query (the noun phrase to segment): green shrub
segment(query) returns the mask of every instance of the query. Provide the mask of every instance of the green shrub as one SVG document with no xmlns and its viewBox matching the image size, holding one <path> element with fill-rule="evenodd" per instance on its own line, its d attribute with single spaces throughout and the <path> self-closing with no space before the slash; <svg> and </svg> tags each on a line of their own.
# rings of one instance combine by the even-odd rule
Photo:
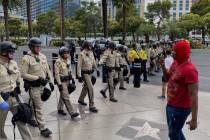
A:
<svg viewBox="0 0 210 140">
<path fill-rule="evenodd" d="M 58 47 L 62 46 L 63 42 L 60 40 L 53 40 L 50 42 L 50 46 L 54 47 Z"/>
<path fill-rule="evenodd" d="M 27 40 L 28 39 L 11 39 L 11 42 L 17 45 L 18 46 L 22 46 L 26 44 Z"/>
<path fill-rule="evenodd" d="M 189 40 L 191 47 L 191 49 L 202 49 L 204 47 L 202 43 L 199 41 L 195 41 Z"/>
</svg>

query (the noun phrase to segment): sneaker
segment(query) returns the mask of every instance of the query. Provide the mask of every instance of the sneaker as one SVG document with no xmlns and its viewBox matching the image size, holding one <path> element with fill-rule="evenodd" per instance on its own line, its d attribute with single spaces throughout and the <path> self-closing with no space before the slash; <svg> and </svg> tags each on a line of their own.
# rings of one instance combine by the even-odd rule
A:
<svg viewBox="0 0 210 140">
<path fill-rule="evenodd" d="M 107 98 L 106 94 L 102 89 L 100 92 L 104 98 Z"/>
<path fill-rule="evenodd" d="M 58 110 L 58 114 L 61 115 L 66 116 L 67 114 L 62 110 Z"/>
<path fill-rule="evenodd" d="M 126 88 L 124 87 L 119 87 L 120 90 L 126 90 Z"/>
<path fill-rule="evenodd" d="M 78 102 L 80 105 L 87 106 L 87 105 L 88 104 L 83 101 L 78 100 Z"/>
<path fill-rule="evenodd" d="M 89 111 L 93 113 L 98 113 L 98 109 L 95 107 L 91 107 L 90 106 Z"/>
<path fill-rule="evenodd" d="M 49 137 L 52 133 L 52 131 L 51 131 L 47 128 L 43 130 L 41 130 L 41 135 L 44 137 Z"/>
<path fill-rule="evenodd" d="M 113 102 L 118 102 L 118 100 L 114 98 L 110 98 L 110 101 Z"/>
<path fill-rule="evenodd" d="M 78 116 L 79 116 L 79 113 L 75 112 L 71 112 L 73 113 L 70 113 L 71 118 L 73 119 Z"/>
<path fill-rule="evenodd" d="M 38 124 L 35 120 L 31 120 L 27 123 L 33 127 L 38 127 Z"/>
<path fill-rule="evenodd" d="M 165 99 L 165 96 L 161 95 L 162 96 L 158 96 L 158 99 Z"/>
</svg>

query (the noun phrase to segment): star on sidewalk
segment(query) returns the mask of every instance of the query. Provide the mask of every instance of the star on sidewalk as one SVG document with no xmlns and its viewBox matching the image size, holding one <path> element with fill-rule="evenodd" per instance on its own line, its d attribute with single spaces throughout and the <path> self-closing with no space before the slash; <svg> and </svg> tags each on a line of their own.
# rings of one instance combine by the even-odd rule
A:
<svg viewBox="0 0 210 140">
<path fill-rule="evenodd" d="M 134 129 L 138 131 L 135 137 L 136 138 L 144 137 L 145 136 L 149 136 L 154 138 L 158 140 L 162 140 L 161 139 L 158 134 L 160 131 L 160 129 L 154 128 L 152 128 L 150 124 L 147 122 L 146 121 L 142 127 L 134 126 L 127 126 Z"/>
</svg>

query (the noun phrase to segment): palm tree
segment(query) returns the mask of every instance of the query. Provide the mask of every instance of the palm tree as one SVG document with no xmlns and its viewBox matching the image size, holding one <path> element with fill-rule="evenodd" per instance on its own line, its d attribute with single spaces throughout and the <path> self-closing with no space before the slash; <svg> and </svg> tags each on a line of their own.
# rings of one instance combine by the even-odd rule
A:
<svg viewBox="0 0 210 140">
<path fill-rule="evenodd" d="M 64 17 L 64 0 L 60 0 L 60 7 L 61 21 L 61 40 L 64 41 L 65 40 L 64 29 L 65 31 L 64 27 L 65 29 L 64 24 L 65 20 Z"/>
<path fill-rule="evenodd" d="M 107 38 L 108 37 L 108 33 L 107 22 L 107 1 L 106 0 L 102 0 L 102 4 L 103 18 L 103 26 L 104 34 L 104 38 Z"/>
<path fill-rule="evenodd" d="M 126 14 L 129 9 L 135 2 L 135 0 L 113 0 L 115 6 L 117 6 L 117 8 L 122 8 L 123 22 L 123 28 L 122 26 L 123 32 L 123 42 L 125 42 L 126 38 Z"/>
<path fill-rule="evenodd" d="M 9 15 L 8 11 L 18 7 L 19 6 L 21 6 L 21 0 L 0 0 L 0 4 L 3 6 L 4 16 L 5 28 L 6 40 L 9 40 L 9 36 L 8 25 L 8 21 Z"/>
<path fill-rule="evenodd" d="M 29 37 L 30 39 L 33 35 L 32 21 L 31 16 L 31 0 L 26 0 L 27 13 L 28 25 Z"/>
</svg>

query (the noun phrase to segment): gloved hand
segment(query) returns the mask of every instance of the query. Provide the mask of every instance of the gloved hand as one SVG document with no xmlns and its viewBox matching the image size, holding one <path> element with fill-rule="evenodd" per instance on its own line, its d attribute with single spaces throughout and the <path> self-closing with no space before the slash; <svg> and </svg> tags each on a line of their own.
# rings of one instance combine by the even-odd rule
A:
<svg viewBox="0 0 210 140">
<path fill-rule="evenodd" d="M 82 77 L 79 77 L 78 79 L 79 83 L 82 83 L 83 81 Z"/>
<path fill-rule="evenodd" d="M 15 87 L 14 91 L 16 94 L 21 94 L 21 90 L 19 86 L 16 86 L 16 89 Z"/>
<path fill-rule="evenodd" d="M 52 92 L 54 91 L 54 86 L 52 82 L 50 82 L 49 85 Z"/>
<path fill-rule="evenodd" d="M 101 71 L 97 70 L 97 77 L 100 77 L 100 72 Z"/>
<path fill-rule="evenodd" d="M 9 109 L 9 104 L 8 103 L 4 101 L 3 103 L 0 103 L 0 110 L 4 110 L 5 111 Z"/>
<path fill-rule="evenodd" d="M 45 86 L 47 84 L 48 80 L 41 77 L 40 76 L 37 80 L 37 82 L 41 83 L 41 85 Z"/>
<path fill-rule="evenodd" d="M 75 84 L 75 81 L 73 77 L 72 80 L 72 84 Z"/>
<path fill-rule="evenodd" d="M 63 91 L 63 88 L 61 84 L 59 85 L 58 86 L 59 91 Z"/>
</svg>

